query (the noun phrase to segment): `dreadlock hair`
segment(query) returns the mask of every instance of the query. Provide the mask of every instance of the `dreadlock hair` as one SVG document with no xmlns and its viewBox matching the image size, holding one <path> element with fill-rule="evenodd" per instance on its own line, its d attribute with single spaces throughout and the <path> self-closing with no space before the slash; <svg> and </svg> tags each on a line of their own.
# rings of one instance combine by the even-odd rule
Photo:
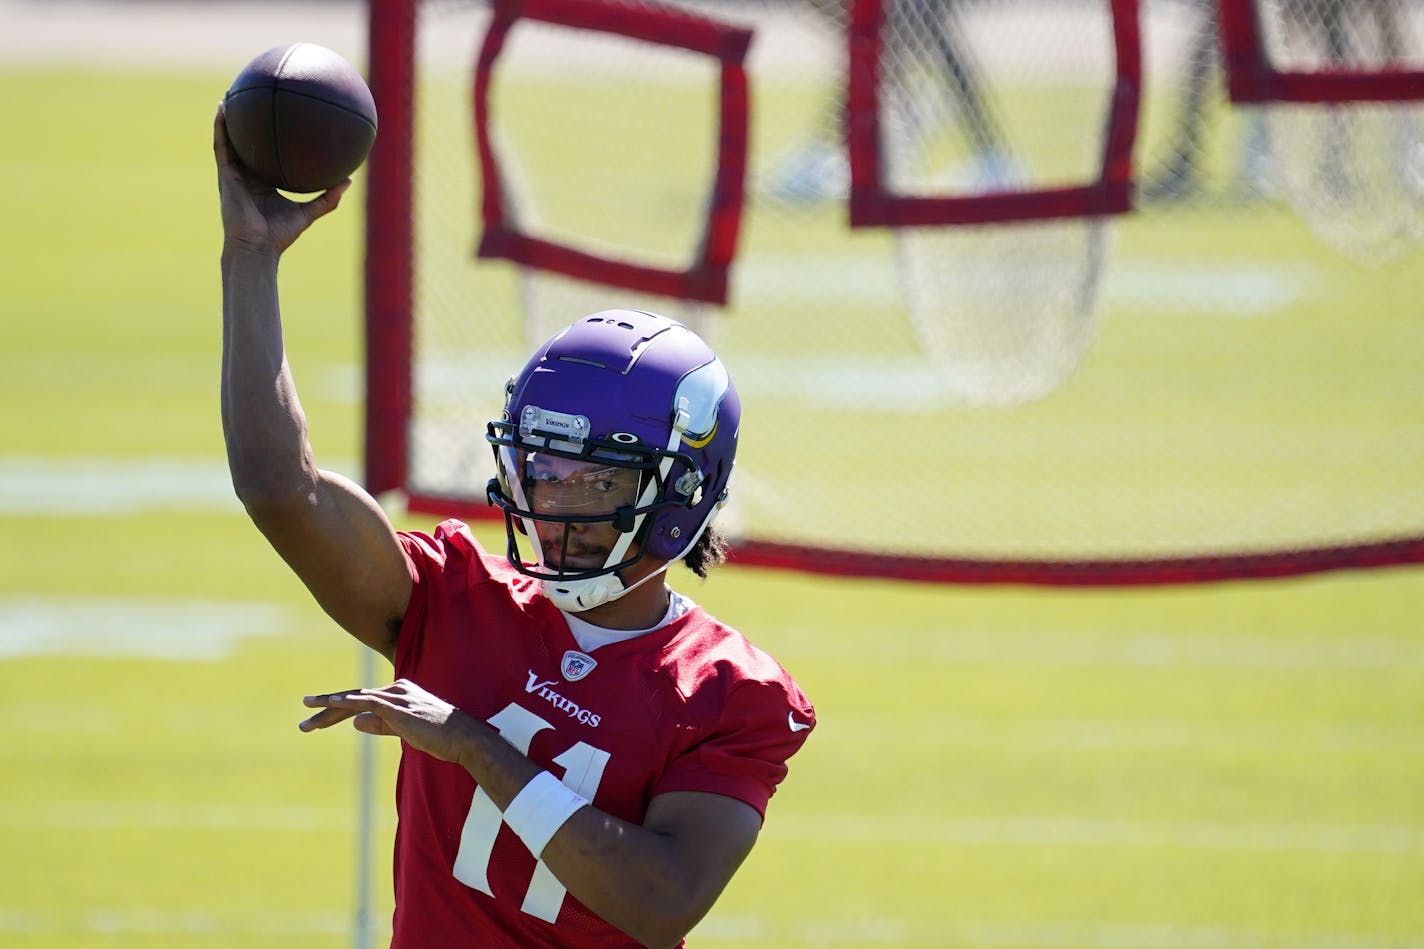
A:
<svg viewBox="0 0 1424 949">
<path fill-rule="evenodd" d="M 683 564 L 699 578 L 705 579 L 710 568 L 727 562 L 728 546 L 724 537 L 714 525 L 709 525 L 681 560 Z"/>
</svg>

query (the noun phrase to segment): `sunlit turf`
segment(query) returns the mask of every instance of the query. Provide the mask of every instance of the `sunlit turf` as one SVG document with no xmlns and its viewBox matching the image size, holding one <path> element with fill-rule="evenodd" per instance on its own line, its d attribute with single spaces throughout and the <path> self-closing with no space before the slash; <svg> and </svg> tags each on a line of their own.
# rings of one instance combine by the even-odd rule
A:
<svg viewBox="0 0 1424 949">
<path fill-rule="evenodd" d="M 780 657 L 816 701 L 821 724 L 772 804 L 763 840 L 693 941 L 707 946 L 1412 946 L 1424 941 L 1424 714 L 1424 576 L 1413 569 L 1344 574 L 1278 583 L 1125 591 L 934 588 L 726 568 L 704 584 L 678 574 L 679 586 Z M 362 662 L 233 505 L 147 514 L 0 517 L 0 617 L 21 600 L 114 607 L 95 631 L 137 642 L 156 631 L 119 623 L 127 606 L 156 603 L 156 623 L 188 604 L 269 606 L 273 619 L 207 660 L 4 654 L 5 781 L 0 781 L 0 944 L 25 947 L 349 946 L 356 883 L 357 741 L 350 733 L 298 734 L 301 694 L 358 682 Z M 207 130 L 225 75 L 183 78 L 0 72 L 0 304 L 0 454 L 72 460 L 164 456 L 219 460 L 217 220 Z M 331 382 L 359 360 L 359 184 L 341 213 L 321 223 L 284 265 L 288 342 L 319 456 L 344 462 L 359 456 L 360 407 Z M 1170 370 L 1176 361 L 1210 362 L 1229 378 L 1251 370 L 1224 318 L 1185 350 L 1116 313 L 1084 372 L 1137 369 L 1165 390 L 1187 383 Z M 1359 374 L 1358 385 L 1396 393 L 1417 359 L 1419 323 L 1361 306 L 1360 316 L 1398 352 L 1398 364 Z M 380 745 L 373 875 L 378 920 L 388 917 L 394 747 Z M 1174 238 L 1202 251 L 1245 252 L 1208 219 L 1187 217 Z M 1345 432 L 1369 421 L 1367 406 L 1344 392 L 1330 404 Z M 1262 428 L 1291 421 L 1286 401 L 1250 406 Z M 1291 335 L 1303 364 L 1340 354 Z M 1390 275 L 1382 292 L 1410 300 L 1408 275 Z M 1044 432 L 1061 425 L 1061 408 L 1044 408 Z M 400 525 L 429 529 L 434 518 L 398 516 Z M 1124 400 L 1124 425 L 1144 408 Z M 1373 422 L 1409 428 L 1410 415 Z M 1133 241 L 1155 253 L 1151 233 Z M 1095 398 L 1089 386 L 1064 401 Z"/>
</svg>

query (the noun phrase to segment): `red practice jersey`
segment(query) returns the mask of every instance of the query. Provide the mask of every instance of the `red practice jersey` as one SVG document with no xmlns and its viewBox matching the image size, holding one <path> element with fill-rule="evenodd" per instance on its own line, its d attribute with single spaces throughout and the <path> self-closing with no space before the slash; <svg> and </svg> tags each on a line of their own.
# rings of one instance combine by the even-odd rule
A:
<svg viewBox="0 0 1424 949">
<path fill-rule="evenodd" d="M 582 653 L 559 610 L 541 594 L 538 583 L 483 549 L 464 524 L 452 520 L 438 525 L 434 536 L 403 532 L 400 537 L 416 583 L 397 642 L 395 672 L 498 729 L 504 738 L 606 813 L 641 824 L 652 797 L 670 791 L 714 792 L 741 800 L 762 812 L 814 722 L 813 706 L 778 662 L 697 607 L 655 631 Z M 576 901 L 502 821 L 502 814 L 464 769 L 405 746 L 398 775 L 393 947 L 602 947 L 637 944 Z"/>
</svg>

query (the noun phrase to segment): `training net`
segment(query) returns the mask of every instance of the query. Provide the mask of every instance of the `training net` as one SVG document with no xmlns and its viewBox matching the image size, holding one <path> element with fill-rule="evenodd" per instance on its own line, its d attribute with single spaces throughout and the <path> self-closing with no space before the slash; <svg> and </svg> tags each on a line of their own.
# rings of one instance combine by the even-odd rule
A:
<svg viewBox="0 0 1424 949">
<path fill-rule="evenodd" d="M 1351 257 L 1366 263 L 1407 255 L 1424 240 L 1424 43 L 1417 4 L 1402 0 L 1363 0 L 1357 3 L 1323 0 L 1223 0 L 1221 16 L 1231 99 L 1260 109 L 1263 143 L 1269 141 L 1275 162 L 1275 186 L 1323 239 Z"/>
<path fill-rule="evenodd" d="M 1369 214 L 1312 213 L 1298 197 L 1290 162 L 1301 154 L 1270 105 L 1231 103 L 1218 5 L 1207 0 L 668 0 L 372 0 L 370 75 L 382 126 L 368 172 L 367 485 L 433 515 L 483 516 L 492 463 L 483 428 L 534 345 L 581 315 L 608 307 L 648 308 L 692 325 L 721 354 L 743 398 L 743 422 L 731 503 L 722 517 L 738 562 L 923 579 L 1060 583 L 1139 583 L 1258 576 L 1424 560 L 1424 323 L 1415 312 L 1424 281 L 1411 186 L 1409 102 L 1338 103 L 1313 148 L 1367 150 L 1394 134 L 1402 165 L 1366 173 L 1390 181 L 1390 225 Z M 1424 0 L 1385 0 L 1397 14 L 1389 30 L 1408 61 Z M 1350 219 L 1379 230 L 1371 252 L 1345 230 Z M 1361 108 L 1384 110 L 1390 121 L 1373 132 Z"/>
</svg>

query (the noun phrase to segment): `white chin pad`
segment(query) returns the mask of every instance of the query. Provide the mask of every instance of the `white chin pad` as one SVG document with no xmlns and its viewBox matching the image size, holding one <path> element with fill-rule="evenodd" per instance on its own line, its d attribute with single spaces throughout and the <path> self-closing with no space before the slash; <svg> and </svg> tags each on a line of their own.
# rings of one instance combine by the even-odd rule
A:
<svg viewBox="0 0 1424 949">
<path fill-rule="evenodd" d="M 670 567 L 670 562 L 663 564 L 630 586 L 625 586 L 617 575 L 609 575 L 578 581 L 540 580 L 544 595 L 559 608 L 568 612 L 582 612 L 615 600 L 661 575 Z"/>
<path fill-rule="evenodd" d="M 626 592 L 622 582 L 614 574 L 575 581 L 541 580 L 541 588 L 546 597 L 560 609 L 574 613 L 586 611 L 616 599 Z"/>
</svg>

